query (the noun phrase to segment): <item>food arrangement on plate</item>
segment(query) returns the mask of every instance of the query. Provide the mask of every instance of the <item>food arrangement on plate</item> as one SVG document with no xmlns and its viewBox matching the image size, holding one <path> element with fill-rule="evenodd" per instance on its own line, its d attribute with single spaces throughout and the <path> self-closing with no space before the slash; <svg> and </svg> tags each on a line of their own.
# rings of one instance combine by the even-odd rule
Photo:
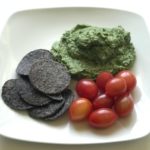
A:
<svg viewBox="0 0 150 150">
<path fill-rule="evenodd" d="M 16 71 L 18 75 L 17 79 L 11 79 L 5 82 L 2 89 L 2 98 L 6 105 L 15 110 L 27 110 L 28 114 L 33 118 L 47 120 L 52 120 L 59 119 L 66 111 L 71 121 L 78 121 L 87 120 L 90 126 L 100 128 L 109 127 L 117 121 L 119 117 L 124 117 L 129 115 L 132 111 L 134 107 L 134 101 L 132 96 L 132 92 L 136 85 L 136 77 L 129 69 L 133 66 L 136 56 L 134 47 L 131 41 L 130 33 L 120 26 L 113 28 L 104 28 L 87 25 L 76 25 L 74 28 L 64 33 L 59 41 L 54 43 L 50 51 L 42 49 L 34 50 L 25 55 L 18 65 Z M 72 79 L 77 81 L 75 89 L 70 89 L 69 86 Z M 76 92 L 77 98 L 75 95 Z"/>
</svg>

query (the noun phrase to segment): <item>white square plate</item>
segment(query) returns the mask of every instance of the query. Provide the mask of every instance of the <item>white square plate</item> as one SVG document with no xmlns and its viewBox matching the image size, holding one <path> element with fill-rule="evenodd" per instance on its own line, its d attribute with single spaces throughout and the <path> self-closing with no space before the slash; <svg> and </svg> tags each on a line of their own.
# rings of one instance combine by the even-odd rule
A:
<svg viewBox="0 0 150 150">
<path fill-rule="evenodd" d="M 86 123 L 79 123 L 73 124 L 69 122 L 67 115 L 55 121 L 46 123 L 41 121 L 35 120 L 31 118 L 25 113 L 18 112 L 11 109 L 4 104 L 2 100 L 0 100 L 0 134 L 7 137 L 23 140 L 46 143 L 69 144 L 86 144 L 103 143 L 123 141 L 135 139 L 145 136 L 150 132 L 150 99 L 149 101 L 150 93 L 149 91 L 150 87 L 150 68 L 149 70 L 150 62 L 150 39 L 144 20 L 139 15 L 125 11 L 109 9 L 95 8 L 56 8 L 52 9 L 43 9 L 22 11 L 14 14 L 10 17 L 4 29 L 0 38 L 0 89 L 5 81 L 16 76 L 15 71 L 17 65 L 24 55 L 31 50 L 41 48 L 50 49 L 53 42 L 60 39 L 61 36 L 65 31 L 70 29 L 77 24 L 87 24 L 104 27 L 114 27 L 121 24 L 126 30 L 131 32 L 132 41 L 136 49 L 137 59 L 133 69 L 137 78 L 137 86 L 134 93 L 135 101 L 135 109 L 131 116 L 124 119 L 120 119 L 114 126 L 106 129 L 90 129 Z"/>
</svg>

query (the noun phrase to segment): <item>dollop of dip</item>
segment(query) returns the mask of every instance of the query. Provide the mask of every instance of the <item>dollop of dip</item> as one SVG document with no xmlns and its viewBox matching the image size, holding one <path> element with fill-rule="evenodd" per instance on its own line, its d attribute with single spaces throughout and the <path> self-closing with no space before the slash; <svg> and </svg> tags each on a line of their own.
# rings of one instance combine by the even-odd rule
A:
<svg viewBox="0 0 150 150">
<path fill-rule="evenodd" d="M 83 78 L 81 77 L 92 78 L 94 79 L 101 71 L 108 71 L 114 74 L 122 70 L 130 69 L 133 65 L 135 61 L 136 56 L 134 47 L 131 41 L 130 33 L 126 31 L 125 30 L 124 28 L 120 26 L 112 28 L 108 28 L 98 27 L 87 25 L 76 25 L 74 28 L 64 33 L 61 38 L 60 41 L 54 43 L 52 47 L 51 51 L 53 55 L 57 60 L 65 65 L 68 69 L 72 77 Z"/>
</svg>

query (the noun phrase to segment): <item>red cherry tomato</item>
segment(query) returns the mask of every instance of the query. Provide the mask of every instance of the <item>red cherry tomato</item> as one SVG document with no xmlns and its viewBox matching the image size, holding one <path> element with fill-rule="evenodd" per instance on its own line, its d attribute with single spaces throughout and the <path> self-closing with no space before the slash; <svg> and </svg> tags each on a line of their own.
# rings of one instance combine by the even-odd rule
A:
<svg viewBox="0 0 150 150">
<path fill-rule="evenodd" d="M 134 74 L 130 71 L 128 70 L 124 70 L 126 71 L 122 71 L 117 74 L 116 77 L 120 77 L 126 80 L 127 86 L 127 91 L 131 92 L 134 88 L 136 85 L 136 78 Z"/>
<path fill-rule="evenodd" d="M 97 128 L 104 128 L 110 126 L 114 123 L 115 123 L 118 118 L 117 114 L 111 109 L 107 108 L 101 108 L 99 109 L 98 109 L 92 112 L 89 117 L 88 121 L 91 126 Z"/>
<path fill-rule="evenodd" d="M 101 91 L 105 91 L 105 87 L 107 82 L 114 77 L 113 76 L 110 72 L 102 72 L 97 76 L 96 81 L 96 83 L 98 87 Z"/>
<path fill-rule="evenodd" d="M 121 99 L 126 96 L 129 96 L 130 94 L 131 93 L 127 92 L 125 93 L 124 93 L 121 95 L 113 97 L 113 100 L 116 101 Z"/>
<path fill-rule="evenodd" d="M 105 88 L 106 94 L 107 94 L 112 97 L 117 96 L 124 94 L 127 90 L 127 86 L 126 81 L 122 78 L 121 78 L 116 77 L 108 81 Z"/>
<path fill-rule="evenodd" d="M 71 120 L 74 121 L 79 121 L 84 119 L 87 118 L 93 109 L 93 107 L 91 101 L 85 98 L 78 98 L 78 99 L 73 101 L 69 109 L 69 115 Z"/>
<path fill-rule="evenodd" d="M 134 106 L 133 99 L 131 95 L 127 96 L 126 96 L 122 98 L 119 100 L 115 101 L 114 108 L 114 109 L 118 115 L 118 116 L 123 117 L 127 116 L 128 115 L 132 112 Z"/>
<path fill-rule="evenodd" d="M 93 101 L 93 105 L 94 109 L 103 108 L 111 108 L 114 102 L 112 98 L 109 97 L 105 94 L 103 94 L 99 96 Z"/>
<path fill-rule="evenodd" d="M 87 79 L 83 79 L 79 81 L 76 85 L 76 91 L 79 96 L 82 97 L 92 100 L 96 98 L 98 94 L 98 88 L 96 84 L 93 80 Z"/>
</svg>

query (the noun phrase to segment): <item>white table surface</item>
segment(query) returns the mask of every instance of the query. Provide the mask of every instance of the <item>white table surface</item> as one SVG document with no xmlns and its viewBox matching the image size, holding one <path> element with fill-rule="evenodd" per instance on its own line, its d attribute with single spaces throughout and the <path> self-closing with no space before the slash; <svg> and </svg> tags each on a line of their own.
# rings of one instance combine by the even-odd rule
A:
<svg viewBox="0 0 150 150">
<path fill-rule="evenodd" d="M 11 14 L 12 14 L 17 11 L 26 9 L 39 8 L 61 7 L 68 6 L 90 6 L 95 7 L 93 6 L 100 7 L 115 8 L 120 9 L 127 10 L 138 13 L 139 14 L 144 18 L 146 23 L 149 30 L 150 32 L 150 15 L 149 17 L 150 11 L 149 4 L 148 0 L 0 0 L 0 33 L 5 25 L 7 20 Z M 143 149 L 146 150 L 150 150 L 150 135 L 147 135 L 147 136 L 137 140 L 118 143 L 103 144 L 91 145 L 64 145 L 44 144 L 36 143 L 20 141 L 10 139 L 0 136 L 0 150 L 35 150 L 33 149 L 40 150 L 59 150 L 57 149 L 66 150 L 76 150 L 74 149 L 81 150 L 79 149 L 86 150 L 117 150 L 127 150 L 125 149 L 132 150 L 139 150 Z M 142 126 L 141 129 L 142 131 Z"/>
</svg>

